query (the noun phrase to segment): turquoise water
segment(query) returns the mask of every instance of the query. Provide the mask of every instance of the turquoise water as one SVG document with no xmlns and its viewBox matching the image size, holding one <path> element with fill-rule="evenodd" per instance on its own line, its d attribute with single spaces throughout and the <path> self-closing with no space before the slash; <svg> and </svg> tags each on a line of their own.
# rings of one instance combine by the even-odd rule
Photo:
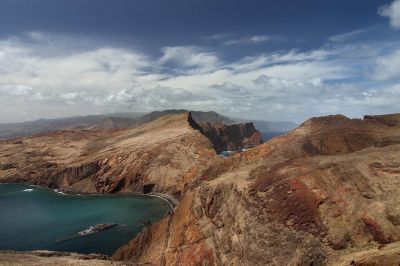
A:
<svg viewBox="0 0 400 266">
<path fill-rule="evenodd" d="M 133 238 L 144 226 L 146 220 L 153 222 L 161 219 L 170 209 L 168 203 L 158 198 L 142 195 L 123 194 L 117 195 L 98 195 L 94 196 L 74 195 L 65 195 L 57 193 L 52 190 L 43 188 L 16 184 L 0 184 L 0 250 L 32 250 L 43 249 L 61 251 L 70 251 L 82 253 L 98 253 L 110 255 L 119 247 Z M 100 223 L 115 223 L 119 225 L 108 230 L 83 236 L 77 233 L 91 226 Z"/>
</svg>

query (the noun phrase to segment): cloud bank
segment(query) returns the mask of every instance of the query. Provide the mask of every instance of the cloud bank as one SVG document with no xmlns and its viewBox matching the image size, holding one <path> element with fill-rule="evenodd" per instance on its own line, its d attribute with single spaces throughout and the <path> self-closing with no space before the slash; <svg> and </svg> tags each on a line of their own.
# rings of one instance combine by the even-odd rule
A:
<svg viewBox="0 0 400 266">
<path fill-rule="evenodd" d="M 41 32 L 32 32 L 22 36 L 0 39 L 0 122 L 30 120 L 42 117 L 54 117 L 130 111 L 143 112 L 162 109 L 181 108 L 200 110 L 214 110 L 230 116 L 270 120 L 290 120 L 299 122 L 311 116 L 341 113 L 350 116 L 360 116 L 366 113 L 385 113 L 398 111 L 398 103 L 400 99 L 400 46 L 395 43 L 338 43 L 326 45 L 319 49 L 307 51 L 290 50 L 242 57 L 236 60 L 227 60 L 224 54 L 209 47 L 193 46 L 173 46 L 161 48 L 159 56 L 151 55 L 138 50 L 112 46 L 97 46 L 94 42 L 79 49 L 66 49 L 63 44 L 67 38 L 69 42 L 80 42 L 72 37 L 51 35 Z M 260 37 L 255 42 L 267 41 Z"/>
</svg>

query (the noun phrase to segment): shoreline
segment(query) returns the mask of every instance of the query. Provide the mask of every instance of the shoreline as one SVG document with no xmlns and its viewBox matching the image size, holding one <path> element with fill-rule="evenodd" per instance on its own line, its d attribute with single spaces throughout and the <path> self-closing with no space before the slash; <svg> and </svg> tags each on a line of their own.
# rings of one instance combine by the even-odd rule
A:
<svg viewBox="0 0 400 266">
<path fill-rule="evenodd" d="M 152 197 L 156 197 L 161 199 L 167 202 L 169 205 L 172 211 L 173 211 L 175 207 L 179 204 L 179 201 L 172 196 L 168 194 L 163 193 L 151 192 L 152 193 L 144 194 L 142 195 L 147 195 Z"/>
<path fill-rule="evenodd" d="M 155 192 L 146 193 L 135 191 L 120 192 L 110 193 L 89 193 L 85 192 L 71 193 L 71 191 L 63 191 L 58 188 L 47 187 L 45 186 L 27 183 L 22 182 L 20 183 L 13 183 L 3 182 L 5 183 L 0 183 L 0 185 L 5 184 L 9 184 L 24 185 L 32 187 L 37 187 L 50 190 L 57 194 L 67 196 L 109 196 L 128 195 L 147 196 L 151 197 L 155 197 L 167 202 L 172 212 L 179 203 L 180 202 L 171 195 L 165 193 L 161 193 Z"/>
</svg>

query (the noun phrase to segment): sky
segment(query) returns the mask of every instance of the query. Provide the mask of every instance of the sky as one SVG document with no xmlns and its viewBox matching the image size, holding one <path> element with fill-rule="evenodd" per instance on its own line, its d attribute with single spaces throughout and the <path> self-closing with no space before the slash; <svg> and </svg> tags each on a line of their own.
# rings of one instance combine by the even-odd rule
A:
<svg viewBox="0 0 400 266">
<path fill-rule="evenodd" d="M 400 0 L 301 0 L 215 0 L 1 0 L 0 5 L 0 123 L 16 122 L 39 119 L 119 112 L 149 112 L 155 110 L 186 108 L 193 110 L 214 111 L 233 117 L 264 120 L 302 122 L 310 117 L 341 113 L 350 117 L 361 117 L 366 114 L 379 114 L 400 112 Z"/>
</svg>

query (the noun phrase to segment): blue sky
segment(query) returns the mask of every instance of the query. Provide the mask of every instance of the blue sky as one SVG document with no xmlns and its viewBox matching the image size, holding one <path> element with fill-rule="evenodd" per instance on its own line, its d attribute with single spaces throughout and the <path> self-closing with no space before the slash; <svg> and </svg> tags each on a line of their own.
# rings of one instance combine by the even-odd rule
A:
<svg viewBox="0 0 400 266">
<path fill-rule="evenodd" d="M 1 0 L 0 8 L 0 122 L 12 122 L 45 118 L 113 112 L 146 111 L 175 108 L 216 111 L 229 116 L 258 119 L 302 121 L 308 117 L 340 113 L 352 117 L 360 117 L 364 114 L 399 113 L 400 88 L 400 0 L 336 1 L 319 0 L 291 1 L 187 0 L 149 0 L 143 1 L 107 0 Z"/>
</svg>

